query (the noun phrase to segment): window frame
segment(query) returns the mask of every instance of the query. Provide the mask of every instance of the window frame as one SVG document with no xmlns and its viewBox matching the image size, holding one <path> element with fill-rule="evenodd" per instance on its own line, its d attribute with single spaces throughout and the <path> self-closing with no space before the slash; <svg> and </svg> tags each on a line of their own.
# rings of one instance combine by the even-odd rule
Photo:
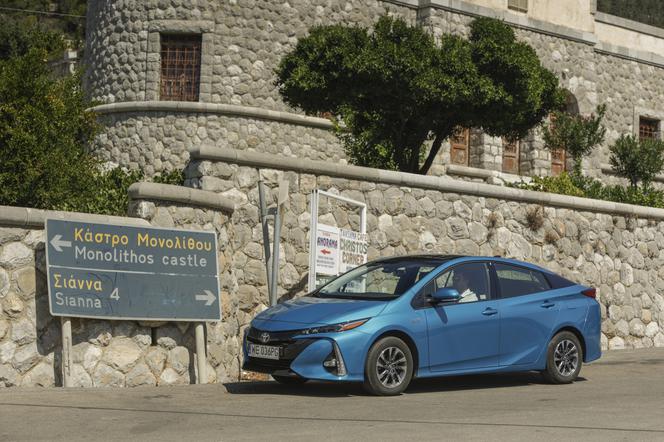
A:
<svg viewBox="0 0 664 442">
<path fill-rule="evenodd" d="M 651 139 L 658 140 L 662 139 L 661 134 L 662 121 L 657 118 L 644 115 L 639 115 L 638 120 L 638 140 L 647 139 Z M 655 129 L 652 133 L 652 137 L 647 136 L 643 136 L 642 128 L 644 125 L 644 121 L 646 126 L 649 123 L 654 123 Z"/>
<path fill-rule="evenodd" d="M 159 41 L 160 49 L 159 53 L 160 59 L 159 69 L 158 98 L 159 101 L 200 102 L 201 94 L 201 81 L 203 62 L 203 33 L 187 33 L 159 32 Z M 188 91 L 181 94 L 176 94 L 164 95 L 165 82 L 169 81 L 165 74 L 168 70 L 170 66 L 164 65 L 168 62 L 164 59 L 165 48 L 169 48 L 169 44 L 173 46 L 178 46 L 185 47 L 188 43 L 194 50 L 194 56 L 193 71 L 191 76 L 185 76 L 185 82 L 192 84 L 191 96 Z M 178 69 L 186 71 L 186 67 L 183 63 Z"/>
<path fill-rule="evenodd" d="M 497 299 L 501 300 L 505 299 L 520 298 L 518 297 L 528 296 L 553 290 L 552 284 L 551 283 L 544 272 L 537 270 L 532 269 L 528 267 L 516 264 L 507 263 L 501 262 L 496 262 L 493 264 L 498 264 L 503 266 L 512 267 L 521 270 L 525 270 L 529 272 L 536 272 L 540 274 L 543 281 L 548 285 L 548 289 L 539 292 L 527 293 L 517 295 L 513 296 L 504 296 L 501 289 L 500 284 L 500 279 L 497 273 L 497 270 L 495 265 L 492 266 L 496 283 Z"/>
<path fill-rule="evenodd" d="M 529 7 L 528 0 L 507 0 L 507 6 L 509 10 L 512 10 L 524 13 L 527 13 Z"/>
</svg>

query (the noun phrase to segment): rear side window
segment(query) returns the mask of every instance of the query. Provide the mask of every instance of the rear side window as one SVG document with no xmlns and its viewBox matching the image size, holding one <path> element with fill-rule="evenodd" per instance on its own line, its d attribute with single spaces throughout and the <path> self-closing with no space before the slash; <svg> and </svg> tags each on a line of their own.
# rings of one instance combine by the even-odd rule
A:
<svg viewBox="0 0 664 442">
<path fill-rule="evenodd" d="M 556 274 L 552 273 L 546 273 L 545 276 L 549 283 L 553 289 L 557 289 L 571 286 L 576 285 L 576 283 L 566 279 Z"/>
<path fill-rule="evenodd" d="M 519 267 L 495 263 L 495 268 L 502 298 L 508 298 L 545 291 L 551 288 L 547 280 L 541 272 Z"/>
</svg>

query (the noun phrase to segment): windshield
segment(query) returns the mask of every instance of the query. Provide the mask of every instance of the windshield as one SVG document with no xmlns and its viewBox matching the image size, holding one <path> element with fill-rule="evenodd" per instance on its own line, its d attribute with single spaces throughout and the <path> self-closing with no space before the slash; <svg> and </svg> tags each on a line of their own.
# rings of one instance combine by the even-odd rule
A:
<svg viewBox="0 0 664 442">
<path fill-rule="evenodd" d="M 393 260 L 371 263 L 360 266 L 342 275 L 321 288 L 313 295 L 320 297 L 350 298 L 357 299 L 373 299 L 388 300 L 398 298 L 428 273 L 443 263 L 437 260 L 409 259 Z"/>
</svg>

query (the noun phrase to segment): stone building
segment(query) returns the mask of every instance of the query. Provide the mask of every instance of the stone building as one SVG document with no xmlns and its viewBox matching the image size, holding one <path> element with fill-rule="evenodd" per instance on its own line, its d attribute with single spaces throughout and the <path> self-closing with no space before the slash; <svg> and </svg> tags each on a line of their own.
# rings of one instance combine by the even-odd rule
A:
<svg viewBox="0 0 664 442">
<path fill-rule="evenodd" d="M 570 94 L 570 108 L 589 115 L 600 103 L 607 103 L 607 141 L 584 164 L 587 173 L 611 181 L 607 147 L 621 134 L 632 133 L 641 137 L 659 137 L 664 111 L 664 30 L 597 11 L 594 0 L 344 0 L 283 1 L 267 0 L 194 1 L 172 0 L 98 0 L 89 3 L 86 51 L 87 87 L 92 98 L 104 104 L 95 106 L 106 131 L 97 138 L 95 149 L 107 160 L 133 168 L 143 168 L 147 174 L 184 167 L 188 159 L 188 150 L 204 144 L 318 160 L 345 161 L 344 149 L 331 132 L 329 120 L 306 116 L 282 103 L 275 84 L 274 69 L 281 58 L 312 25 L 340 23 L 370 26 L 382 13 L 400 16 L 427 29 L 436 36 L 446 33 L 467 35 L 469 22 L 476 16 L 495 16 L 514 27 L 519 38 L 533 46 L 546 67 L 554 71 Z M 514 145 L 470 127 L 444 147 L 433 173 L 445 173 L 477 179 L 504 178 L 513 175 L 555 175 L 569 166 L 562 152 L 553 155 L 545 149 L 538 129 Z"/>
</svg>

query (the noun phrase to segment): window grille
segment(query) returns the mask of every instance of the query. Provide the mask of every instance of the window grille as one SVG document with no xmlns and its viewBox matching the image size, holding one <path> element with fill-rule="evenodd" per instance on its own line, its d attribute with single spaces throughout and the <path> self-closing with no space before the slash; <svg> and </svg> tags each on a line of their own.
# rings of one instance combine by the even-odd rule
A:
<svg viewBox="0 0 664 442">
<path fill-rule="evenodd" d="M 161 100 L 168 101 L 198 101 L 199 97 L 201 54 L 201 35 L 167 35 L 161 34 L 161 71 L 160 94 Z"/>
<path fill-rule="evenodd" d="M 511 9 L 522 12 L 527 12 L 528 10 L 528 0 L 508 0 L 508 8 Z"/>
<path fill-rule="evenodd" d="M 639 139 L 659 139 L 659 126 L 660 122 L 658 120 L 640 117 L 639 122 Z"/>
</svg>

